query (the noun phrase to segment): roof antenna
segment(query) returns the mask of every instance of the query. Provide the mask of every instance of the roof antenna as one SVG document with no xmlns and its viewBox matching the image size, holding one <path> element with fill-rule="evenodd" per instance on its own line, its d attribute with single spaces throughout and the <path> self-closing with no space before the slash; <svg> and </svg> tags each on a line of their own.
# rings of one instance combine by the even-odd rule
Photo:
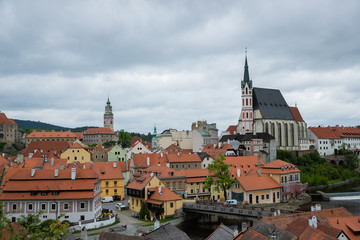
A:
<svg viewBox="0 0 360 240">
<path fill-rule="evenodd" d="M 297 109 L 297 102 L 295 102 L 295 106 Z"/>
</svg>

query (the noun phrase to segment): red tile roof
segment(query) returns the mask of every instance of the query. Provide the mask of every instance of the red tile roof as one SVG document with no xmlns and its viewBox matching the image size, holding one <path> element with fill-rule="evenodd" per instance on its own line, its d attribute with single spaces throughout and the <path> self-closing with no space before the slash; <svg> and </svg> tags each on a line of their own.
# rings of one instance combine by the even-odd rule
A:
<svg viewBox="0 0 360 240">
<path fill-rule="evenodd" d="M 202 177 L 206 177 L 210 175 L 210 173 L 208 169 L 183 169 L 185 170 L 181 170 L 185 175 L 187 178 Z"/>
<path fill-rule="evenodd" d="M 83 135 L 90 134 L 109 134 L 116 135 L 111 129 L 107 128 L 89 128 L 83 132 Z"/>
<path fill-rule="evenodd" d="M 261 171 L 262 173 L 271 174 L 279 174 L 296 173 L 301 172 L 296 166 L 287 162 L 280 160 L 276 160 L 265 164 L 262 168 Z"/>
<path fill-rule="evenodd" d="M 292 114 L 295 120 L 299 122 L 304 122 L 304 121 L 297 107 L 289 107 Z"/>
<path fill-rule="evenodd" d="M 109 179 L 124 179 L 124 177 L 122 171 L 123 171 L 120 164 L 117 163 L 119 162 L 93 162 L 93 168 L 96 173 L 99 177 L 100 180 Z M 91 165 L 91 163 L 85 163 L 85 164 L 89 169 Z"/>
<path fill-rule="evenodd" d="M 264 240 L 268 240 L 269 238 L 264 236 L 261 234 L 255 231 L 250 228 L 249 228 L 243 233 L 239 233 L 233 240 Z"/>
<path fill-rule="evenodd" d="M 350 138 L 360 138 L 360 129 L 356 127 L 309 127 L 309 130 L 313 132 L 319 139 L 331 139 Z"/>
<path fill-rule="evenodd" d="M 60 156 L 60 153 L 70 146 L 68 142 L 66 141 L 32 141 L 22 152 L 22 155 L 23 153 L 24 157 L 28 157 L 30 153 L 34 153 L 35 150 L 42 152 L 40 153 L 48 155 L 48 153 L 56 151 L 56 155 Z"/>
<path fill-rule="evenodd" d="M 225 155 L 228 149 L 233 149 L 233 147 L 229 144 L 221 144 L 219 148 L 219 144 L 215 144 L 215 146 L 214 148 L 214 144 L 207 144 L 202 150 L 201 152 L 205 152 L 209 154 L 213 159 L 217 159 L 219 156 L 220 155 Z"/>
<path fill-rule="evenodd" d="M 26 138 L 76 138 L 76 134 L 73 134 L 75 133 L 69 131 L 61 132 L 54 132 L 56 131 L 48 132 L 44 132 L 46 131 L 39 132 L 33 131 L 33 132 L 27 135 Z"/>
<path fill-rule="evenodd" d="M 264 217 L 260 220 L 268 224 L 271 224 L 279 228 L 286 229 L 287 225 L 292 222 L 298 218 L 303 218 L 308 219 L 309 215 L 314 215 L 318 218 L 318 222 L 325 222 L 327 218 L 332 217 L 337 217 L 352 216 L 352 214 L 342 207 L 339 208 L 327 209 L 316 211 L 299 213 L 282 215 L 278 216 L 266 217 Z"/>
<path fill-rule="evenodd" d="M 197 162 L 201 162 L 201 160 L 198 154 L 184 154 L 180 153 L 182 154 L 169 154 L 167 155 L 169 163 L 182 163 Z"/>
<path fill-rule="evenodd" d="M 239 156 L 237 157 L 229 156 L 224 157 L 226 158 L 224 162 L 227 164 L 231 164 L 230 170 L 233 174 L 237 174 L 237 170 L 235 169 L 239 168 L 241 172 L 241 175 L 247 174 L 253 169 L 257 169 L 258 163 L 258 157 L 256 156 Z M 265 164 L 264 163 L 263 159 L 261 157 L 260 160 L 261 165 Z"/>
<path fill-rule="evenodd" d="M 135 189 L 140 190 L 144 189 L 144 188 L 153 177 L 157 177 L 155 176 L 151 177 L 150 174 L 145 174 L 147 175 L 144 175 L 138 179 L 133 181 L 134 182 L 129 183 L 127 186 L 128 189 Z"/>
<path fill-rule="evenodd" d="M 327 219 L 330 225 L 335 228 L 340 229 L 351 239 L 360 239 L 360 217 L 358 216 L 340 216 L 336 217 L 328 217 Z"/>
<path fill-rule="evenodd" d="M 155 191 L 154 192 L 149 199 L 152 200 L 163 202 L 168 201 L 182 200 L 182 198 L 178 195 L 169 189 L 165 187 L 155 187 Z"/>
<path fill-rule="evenodd" d="M 304 218 L 297 218 L 292 222 L 288 224 L 285 230 L 290 232 L 299 237 L 310 227 L 312 228 L 313 227 L 309 226 L 309 222 L 308 219 Z M 326 223 L 318 223 L 318 226 L 317 231 L 320 231 L 325 234 L 331 237 L 335 237 L 336 238 L 341 232 L 341 230 L 331 227 Z M 310 214 L 309 217 L 311 216 Z"/>
<path fill-rule="evenodd" d="M 233 135 L 237 133 L 237 126 L 235 125 L 230 125 L 227 129 L 226 131 Z"/>
<path fill-rule="evenodd" d="M 173 178 L 184 177 L 185 179 L 185 175 L 182 171 L 178 171 L 168 167 L 164 166 L 159 166 L 156 165 L 148 167 L 146 169 L 140 170 L 134 174 L 138 175 L 142 175 L 150 173 L 150 174 L 153 173 L 160 179 L 167 178 Z"/>
<path fill-rule="evenodd" d="M 252 191 L 269 189 L 282 188 L 282 185 L 278 184 L 273 178 L 266 174 L 262 174 L 261 176 L 257 175 L 244 176 L 236 177 L 236 178 L 244 189 L 246 190 L 244 191 Z"/>
<path fill-rule="evenodd" d="M 7 118 L 8 117 L 4 114 L 6 113 L 1 113 L 0 111 L 0 124 L 8 124 L 17 125 L 17 124 L 14 120 Z"/>
<path fill-rule="evenodd" d="M 299 240 L 337 240 L 337 238 L 335 237 L 330 236 L 326 234 L 319 230 L 309 226 L 310 227 L 307 227 L 305 231 L 300 235 Z"/>
<path fill-rule="evenodd" d="M 161 158 L 161 154 L 155 154 L 152 153 L 148 154 L 134 154 L 133 157 L 134 167 L 137 168 L 145 168 L 151 166 L 156 166 L 160 163 L 161 166 L 166 166 L 167 161 L 166 154 L 162 154 L 162 156 Z M 146 163 L 148 163 L 147 159 L 149 159 L 149 165 Z"/>
</svg>

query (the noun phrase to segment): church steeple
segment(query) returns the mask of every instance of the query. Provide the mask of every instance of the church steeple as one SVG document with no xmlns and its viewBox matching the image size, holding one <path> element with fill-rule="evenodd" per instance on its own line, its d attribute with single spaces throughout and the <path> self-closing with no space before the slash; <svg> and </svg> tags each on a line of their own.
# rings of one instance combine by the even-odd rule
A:
<svg viewBox="0 0 360 240">
<path fill-rule="evenodd" d="M 246 87 L 245 86 L 245 83 L 249 83 L 248 84 L 251 89 L 252 85 L 252 80 L 250 80 L 249 73 L 247 57 L 247 48 L 245 48 L 245 62 L 244 71 L 244 75 L 243 79 L 241 83 L 242 83 L 242 88 Z"/>
</svg>

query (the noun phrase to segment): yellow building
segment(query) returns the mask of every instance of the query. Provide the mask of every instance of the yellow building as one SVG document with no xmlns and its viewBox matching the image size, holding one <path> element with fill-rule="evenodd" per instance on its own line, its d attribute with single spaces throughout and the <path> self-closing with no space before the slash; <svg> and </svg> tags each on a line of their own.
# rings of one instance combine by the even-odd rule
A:
<svg viewBox="0 0 360 240">
<path fill-rule="evenodd" d="M 115 199 L 117 198 L 124 199 L 124 177 L 122 173 L 123 170 L 120 165 L 116 162 L 94 162 L 92 163 L 94 171 L 96 172 L 100 179 L 101 195 L 102 198 L 111 196 Z"/>
<path fill-rule="evenodd" d="M 258 204 L 273 203 L 279 203 L 281 199 L 281 192 L 282 186 L 276 182 L 273 178 L 266 174 L 255 174 L 253 175 L 236 176 L 236 182 L 232 186 L 230 190 L 231 191 L 230 196 L 231 199 L 236 199 L 240 203 Z"/>
<path fill-rule="evenodd" d="M 91 154 L 82 146 L 78 143 L 76 142 L 73 144 L 66 150 L 61 154 L 61 158 L 66 159 L 70 162 L 74 162 L 76 161 L 81 163 L 90 162 L 91 160 Z"/>
<path fill-rule="evenodd" d="M 183 199 L 175 193 L 170 190 L 162 183 L 160 179 L 152 174 L 147 174 L 134 181 L 128 184 L 127 189 L 127 195 L 130 196 L 130 201 L 129 208 L 133 213 L 139 213 L 141 208 L 142 203 L 145 201 L 147 205 L 150 212 L 151 220 L 155 217 L 158 219 L 162 219 L 168 217 L 181 214 L 182 208 Z"/>
</svg>

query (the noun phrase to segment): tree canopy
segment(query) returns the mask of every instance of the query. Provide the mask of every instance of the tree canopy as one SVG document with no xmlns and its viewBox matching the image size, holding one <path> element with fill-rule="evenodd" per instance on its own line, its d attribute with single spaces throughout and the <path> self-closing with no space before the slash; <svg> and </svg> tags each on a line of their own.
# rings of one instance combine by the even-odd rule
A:
<svg viewBox="0 0 360 240">
<path fill-rule="evenodd" d="M 212 185 L 213 187 L 214 185 L 215 190 L 220 191 L 221 189 L 224 193 L 224 199 L 227 200 L 226 190 L 228 190 L 236 180 L 232 178 L 231 179 L 230 169 L 230 165 L 224 162 L 225 158 L 222 154 L 218 159 L 215 159 L 213 163 L 208 165 L 208 170 L 209 168 L 210 173 L 214 174 L 214 176 L 208 176 L 205 183 L 204 188 L 210 189 Z"/>
</svg>

